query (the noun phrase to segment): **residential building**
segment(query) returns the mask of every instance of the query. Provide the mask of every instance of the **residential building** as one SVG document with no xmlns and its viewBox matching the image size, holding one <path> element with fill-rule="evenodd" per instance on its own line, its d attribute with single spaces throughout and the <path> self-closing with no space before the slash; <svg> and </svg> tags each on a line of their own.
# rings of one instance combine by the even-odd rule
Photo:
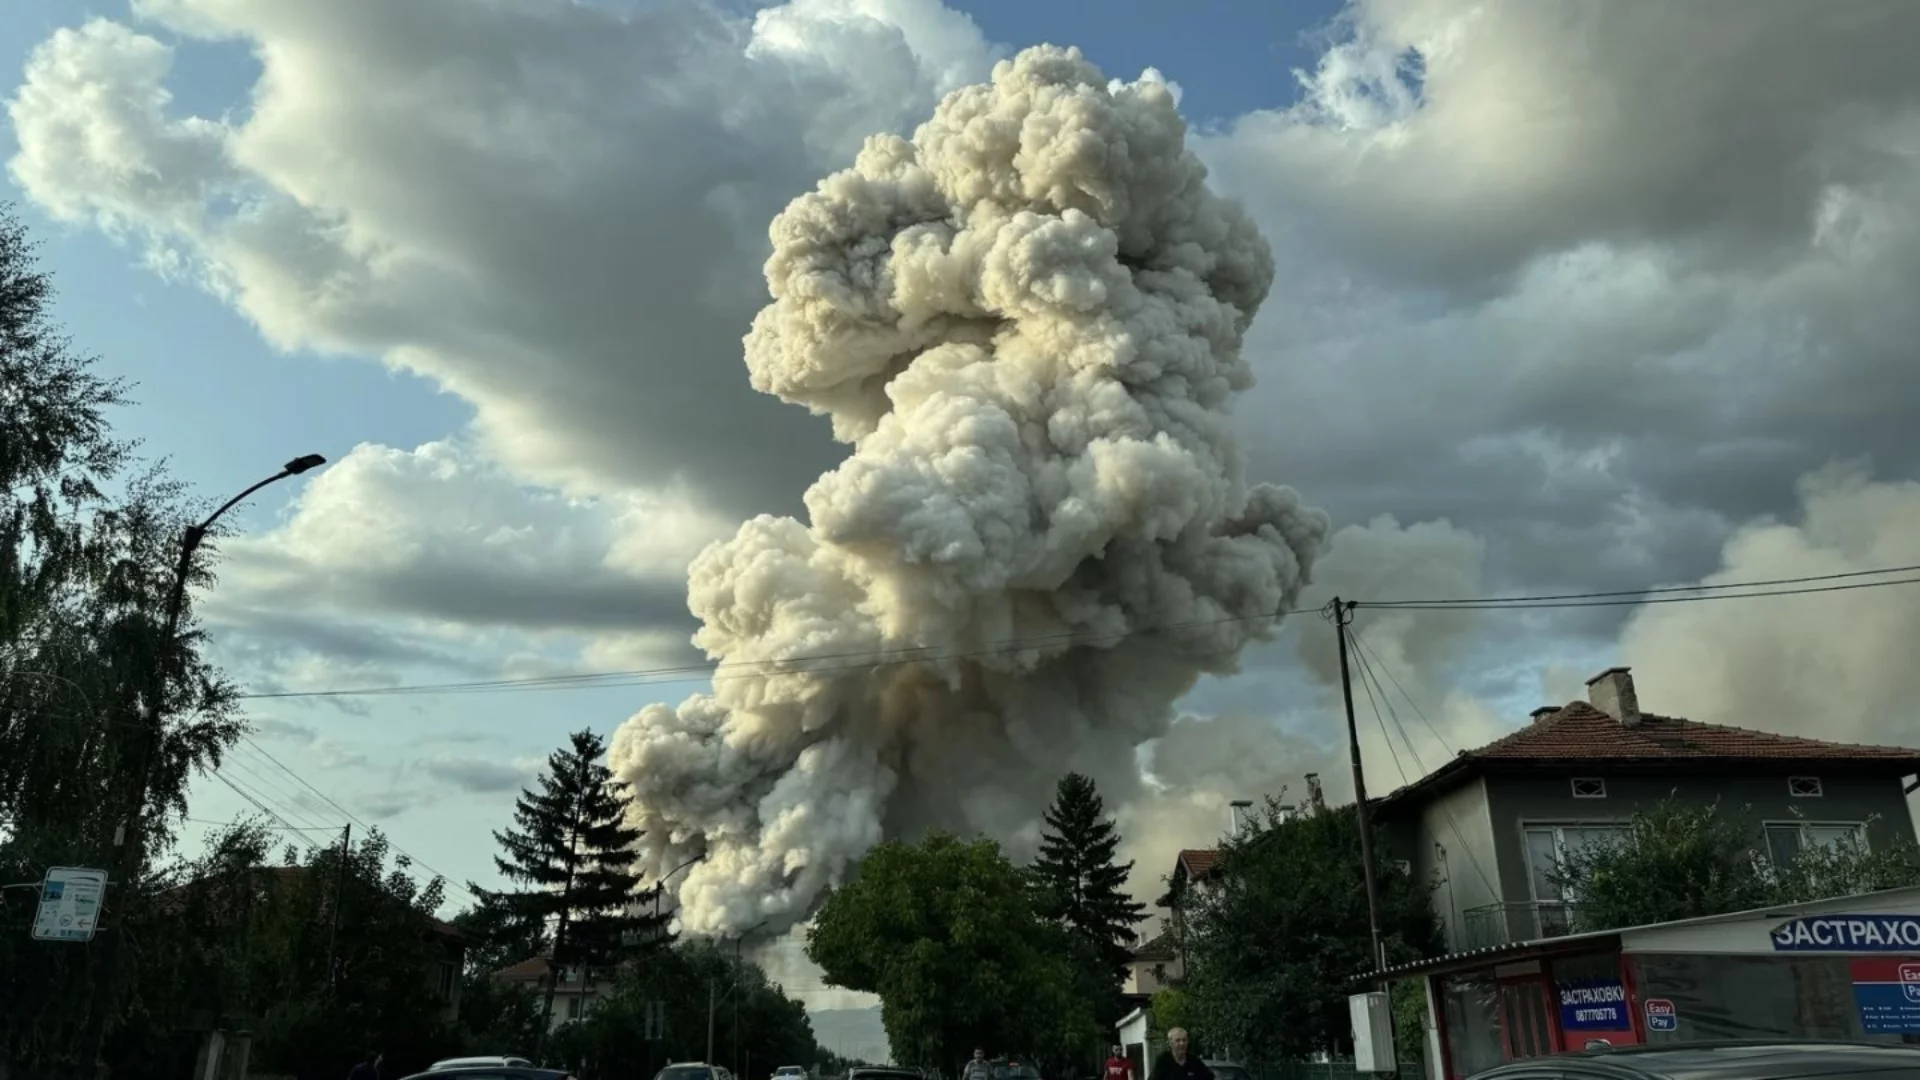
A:
<svg viewBox="0 0 1920 1080">
<path fill-rule="evenodd" d="M 1142 1004 L 1155 993 L 1178 982 L 1183 972 L 1180 955 L 1171 930 L 1164 930 L 1149 939 L 1143 939 L 1130 955 L 1122 988 L 1123 996 L 1137 1004 Z"/>
<path fill-rule="evenodd" d="M 603 971 L 598 979 L 579 967 L 570 965 L 563 968 L 554 989 L 553 1009 L 549 1017 L 549 1029 L 556 1029 L 567 1023 L 588 1016 L 611 989 Z M 493 978 L 500 982 L 532 989 L 543 1003 L 551 967 L 548 957 L 539 956 L 525 960 L 494 973 Z"/>
<path fill-rule="evenodd" d="M 1786 860 L 1806 847 L 1856 842 L 1870 849 L 1915 837 L 1905 778 L 1920 772 L 1920 749 L 1843 744 L 1643 712 L 1629 668 L 1614 667 L 1588 681 L 1588 700 L 1535 710 L 1527 726 L 1480 749 L 1462 752 L 1437 770 L 1373 803 L 1375 819 L 1395 854 L 1408 861 L 1419 879 L 1435 882 L 1434 903 L 1449 953 L 1564 934 L 1575 928 L 1578 900 L 1554 880 L 1553 867 L 1571 850 L 1619 834 L 1634 813 L 1669 797 L 1719 805 L 1720 811 L 1752 833 L 1756 850 Z"/>
</svg>

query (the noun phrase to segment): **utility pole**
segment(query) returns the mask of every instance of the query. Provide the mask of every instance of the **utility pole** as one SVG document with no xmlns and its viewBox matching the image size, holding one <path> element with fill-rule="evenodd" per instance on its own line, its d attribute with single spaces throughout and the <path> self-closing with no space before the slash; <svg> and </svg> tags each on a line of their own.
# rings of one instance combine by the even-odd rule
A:
<svg viewBox="0 0 1920 1080">
<path fill-rule="evenodd" d="M 163 735 L 165 709 L 193 557 L 218 519 L 247 497 L 266 486 L 325 464 L 323 456 L 311 453 L 289 461 L 277 473 L 244 489 L 199 523 L 185 529 L 165 612 L 161 635 L 155 644 L 142 697 L 144 723 L 129 737 L 127 806 L 114 838 L 119 851 L 101 899 L 103 915 L 113 913 L 112 924 L 105 927 L 93 983 L 93 995 L 81 1036 L 79 1068 L 81 1078 L 100 1076 L 108 1016 L 116 1004 L 119 971 L 130 901 L 144 865 L 144 827 L 153 760 Z M 112 887 L 118 886 L 120 903 L 114 904 Z"/>
<path fill-rule="evenodd" d="M 1350 758 L 1356 802 L 1356 819 L 1359 836 L 1373 957 L 1376 972 L 1385 968 L 1385 955 L 1381 932 L 1378 890 L 1372 853 L 1371 816 L 1364 778 L 1350 678 L 1348 632 L 1355 604 L 1335 597 L 1329 605 L 1336 628 L 1343 700 L 1350 747 Z"/>
<path fill-rule="evenodd" d="M 736 960 L 733 970 L 733 987 L 731 991 L 733 1011 L 732 1036 L 733 1040 L 733 1066 L 737 1080 L 745 1080 L 741 1066 L 741 1039 L 739 1017 L 740 996 L 739 992 L 741 959 L 744 934 L 736 938 Z"/>
<path fill-rule="evenodd" d="M 716 1007 L 717 980 L 710 975 L 709 984 L 709 1018 L 707 1034 L 707 1051 L 704 1062 L 709 1065 L 713 1064 L 715 1035 L 714 1030 Z"/>
<path fill-rule="evenodd" d="M 338 974 L 336 963 L 336 945 L 348 873 L 348 866 L 351 850 L 351 823 L 343 826 L 341 854 L 336 876 L 336 885 L 328 943 L 328 975 L 330 992 L 337 990 Z"/>
</svg>

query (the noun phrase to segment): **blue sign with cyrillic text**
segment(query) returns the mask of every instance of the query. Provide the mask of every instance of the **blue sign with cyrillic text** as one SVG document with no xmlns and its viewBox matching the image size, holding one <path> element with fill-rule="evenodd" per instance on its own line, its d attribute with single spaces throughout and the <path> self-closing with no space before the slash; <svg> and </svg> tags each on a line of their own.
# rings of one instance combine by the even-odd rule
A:
<svg viewBox="0 0 1920 1080">
<path fill-rule="evenodd" d="M 1576 982 L 1557 985 L 1561 1027 L 1563 1031 L 1624 1031 L 1630 1029 L 1627 992 L 1619 981 Z"/>
<path fill-rule="evenodd" d="M 1781 924 L 1771 931 L 1770 936 L 1775 951 L 1871 952 L 1920 950 L 1920 915 L 1833 915 L 1800 917 Z"/>
</svg>

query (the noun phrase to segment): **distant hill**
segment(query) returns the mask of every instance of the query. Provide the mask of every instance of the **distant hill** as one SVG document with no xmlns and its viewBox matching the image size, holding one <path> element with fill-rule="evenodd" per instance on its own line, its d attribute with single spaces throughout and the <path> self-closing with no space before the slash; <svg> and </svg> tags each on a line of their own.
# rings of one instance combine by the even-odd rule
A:
<svg viewBox="0 0 1920 1080">
<path fill-rule="evenodd" d="M 809 1016 L 817 1042 L 822 1046 L 840 1055 L 876 1063 L 885 1063 L 891 1059 L 891 1051 L 878 1008 L 858 1009 L 827 1009 L 810 1012 Z"/>
</svg>

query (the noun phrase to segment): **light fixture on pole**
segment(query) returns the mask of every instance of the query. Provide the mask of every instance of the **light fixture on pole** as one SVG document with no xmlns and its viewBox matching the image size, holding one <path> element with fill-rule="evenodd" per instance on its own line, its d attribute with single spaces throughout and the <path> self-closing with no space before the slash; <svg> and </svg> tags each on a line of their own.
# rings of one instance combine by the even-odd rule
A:
<svg viewBox="0 0 1920 1080">
<path fill-rule="evenodd" d="M 184 531 L 159 638 L 143 693 L 144 721 L 132 735 L 128 769 L 130 788 L 125 818 L 114 834 L 120 853 L 108 886 L 118 886 L 121 898 L 129 896 L 143 865 L 146 805 L 154 755 L 160 741 L 166 697 L 179 643 L 179 630 L 193 558 L 213 526 L 228 511 L 258 490 L 289 477 L 300 475 L 327 463 L 322 455 L 308 453 L 286 463 L 280 471 L 245 488 L 197 524 L 189 525 Z M 107 1020 L 117 994 L 123 927 L 117 923 L 103 939 L 92 999 L 81 1041 L 80 1073 L 87 1077 L 98 1076 Z M 102 914 L 112 908 L 110 892 L 102 898 Z M 118 914 L 124 919 L 126 904 L 121 903 Z"/>
</svg>

